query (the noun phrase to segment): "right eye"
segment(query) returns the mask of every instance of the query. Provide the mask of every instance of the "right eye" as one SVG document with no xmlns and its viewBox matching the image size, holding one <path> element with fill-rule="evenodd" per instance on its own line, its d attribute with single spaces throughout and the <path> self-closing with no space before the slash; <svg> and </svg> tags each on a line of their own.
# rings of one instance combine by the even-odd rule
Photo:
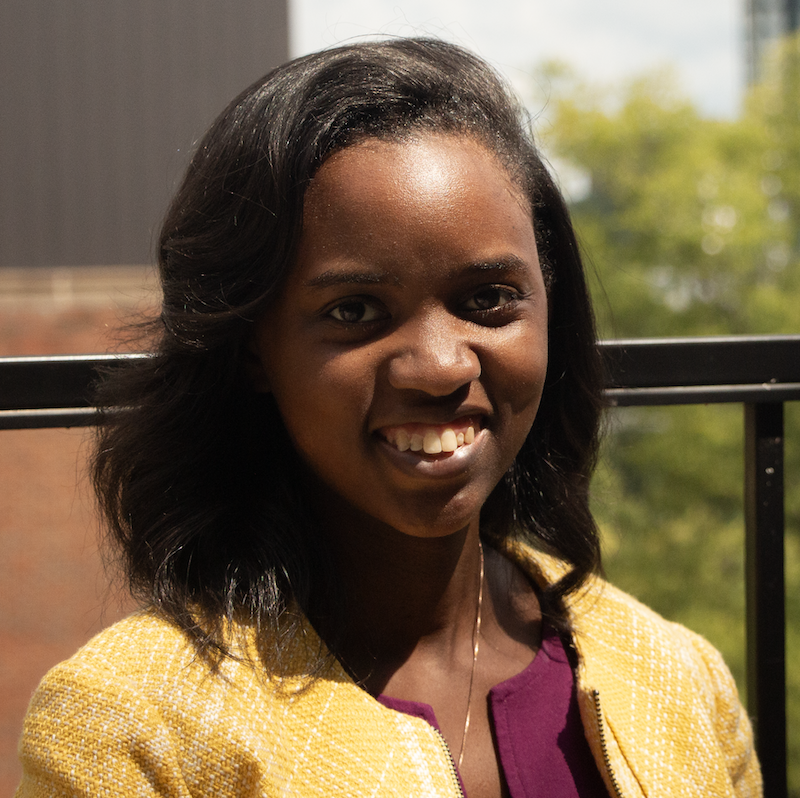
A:
<svg viewBox="0 0 800 798">
<path fill-rule="evenodd" d="M 341 303 L 330 310 L 329 315 L 336 320 L 348 324 L 365 324 L 383 319 L 387 314 L 374 304 L 364 300 L 353 299 Z"/>
</svg>

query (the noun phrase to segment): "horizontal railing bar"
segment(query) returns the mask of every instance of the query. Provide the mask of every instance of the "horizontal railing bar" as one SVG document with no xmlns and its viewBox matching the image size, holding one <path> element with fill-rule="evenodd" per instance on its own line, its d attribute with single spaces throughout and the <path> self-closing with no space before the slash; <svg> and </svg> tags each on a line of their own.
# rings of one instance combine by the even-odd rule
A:
<svg viewBox="0 0 800 798">
<path fill-rule="evenodd" d="M 69 408 L 92 407 L 92 387 L 100 378 L 101 371 L 149 355 L 136 353 L 120 355 L 71 355 L 0 358 L 0 410 Z"/>
<path fill-rule="evenodd" d="M 736 402 L 774 402 L 800 399 L 800 340 L 799 336 L 769 336 L 615 340 L 599 343 L 607 366 L 606 397 L 611 406 L 641 406 Z M 103 371 L 149 355 L 138 353 L 118 355 L 73 355 L 0 358 L 0 411 L 41 410 L 12 420 L 0 419 L 0 428 L 45 427 L 61 426 L 57 412 L 92 407 L 92 392 Z M 66 415 L 70 426 L 91 424 L 94 416 Z"/>
<path fill-rule="evenodd" d="M 767 403 L 800 400 L 800 382 L 785 385 L 749 386 L 683 386 L 670 388 L 616 389 L 606 389 L 603 393 L 611 407 L 620 407 L 736 403 L 754 402 Z M 35 408 L 0 410 L 0 430 L 90 426 L 96 423 L 98 412 L 93 406 L 65 408 Z"/>
<path fill-rule="evenodd" d="M 737 336 L 725 337 L 617 340 L 601 343 L 608 370 L 607 388 L 646 388 L 703 385 L 746 385 L 792 383 L 800 382 L 800 335 L 781 336 Z"/>
<path fill-rule="evenodd" d="M 609 388 L 603 391 L 608 403 L 612 407 L 699 404 L 742 403 L 756 402 L 761 403 L 781 402 L 800 400 L 800 383 L 786 383 L 784 384 L 690 386 L 678 386 L 655 388 Z"/>
<path fill-rule="evenodd" d="M 60 428 L 82 427 L 91 426 L 97 423 L 99 413 L 94 407 L 68 408 L 46 408 L 11 410 L 0 410 L 0 430 Z"/>
</svg>

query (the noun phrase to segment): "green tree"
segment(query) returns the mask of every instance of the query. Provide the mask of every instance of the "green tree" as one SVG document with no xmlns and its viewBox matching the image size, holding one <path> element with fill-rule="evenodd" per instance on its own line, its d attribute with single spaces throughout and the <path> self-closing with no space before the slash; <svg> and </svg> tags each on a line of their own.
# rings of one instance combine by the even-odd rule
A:
<svg viewBox="0 0 800 798">
<path fill-rule="evenodd" d="M 554 161 L 583 176 L 584 191 L 571 202 L 573 217 L 589 263 L 602 337 L 651 337 L 800 332 L 800 38 L 792 38 L 775 51 L 763 82 L 749 92 L 740 119 L 707 120 L 682 96 L 669 72 L 653 73 L 610 90 L 584 83 L 564 66 L 550 63 L 541 70 L 537 84 L 548 89 L 547 103 L 536 120 L 541 140 Z M 744 693 L 743 477 L 742 411 L 739 406 L 622 409 L 611 414 L 603 461 L 594 485 L 595 506 L 604 536 L 607 573 L 613 580 L 668 617 L 702 632 L 723 651 Z M 800 407 L 787 407 L 787 586 L 791 795 L 800 796 L 800 667 L 795 667 L 800 644 L 800 488 Z"/>
</svg>

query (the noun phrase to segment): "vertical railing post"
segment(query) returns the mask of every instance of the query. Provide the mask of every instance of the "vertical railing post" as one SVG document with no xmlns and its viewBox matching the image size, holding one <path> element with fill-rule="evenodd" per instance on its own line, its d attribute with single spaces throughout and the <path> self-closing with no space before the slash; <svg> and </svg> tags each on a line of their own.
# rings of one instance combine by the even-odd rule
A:
<svg viewBox="0 0 800 798">
<path fill-rule="evenodd" d="M 745 405 L 745 503 L 746 525 L 747 662 L 748 709 L 754 723 L 757 749 L 762 766 L 766 798 L 784 798 L 787 794 L 786 761 L 786 706 L 784 542 L 783 403 L 751 403 Z"/>
</svg>

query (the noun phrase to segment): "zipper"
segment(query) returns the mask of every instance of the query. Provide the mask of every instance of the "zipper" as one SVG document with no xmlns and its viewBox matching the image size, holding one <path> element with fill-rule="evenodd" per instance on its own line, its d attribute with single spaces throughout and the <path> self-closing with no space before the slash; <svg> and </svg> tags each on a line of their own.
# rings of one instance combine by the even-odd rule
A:
<svg viewBox="0 0 800 798">
<path fill-rule="evenodd" d="M 623 798 L 621 789 L 612 768 L 606 740 L 605 727 L 600 702 L 600 695 L 599 690 L 593 689 L 592 693 L 598 726 L 599 736 L 600 742 L 605 768 L 616 794 L 617 798 Z"/>
<path fill-rule="evenodd" d="M 441 743 L 446 754 L 449 765 L 449 773 L 453 784 L 460 798 L 465 798 L 465 796 L 457 772 L 454 760 L 452 754 L 446 741 L 441 732 L 433 726 L 431 726 Z"/>
</svg>

